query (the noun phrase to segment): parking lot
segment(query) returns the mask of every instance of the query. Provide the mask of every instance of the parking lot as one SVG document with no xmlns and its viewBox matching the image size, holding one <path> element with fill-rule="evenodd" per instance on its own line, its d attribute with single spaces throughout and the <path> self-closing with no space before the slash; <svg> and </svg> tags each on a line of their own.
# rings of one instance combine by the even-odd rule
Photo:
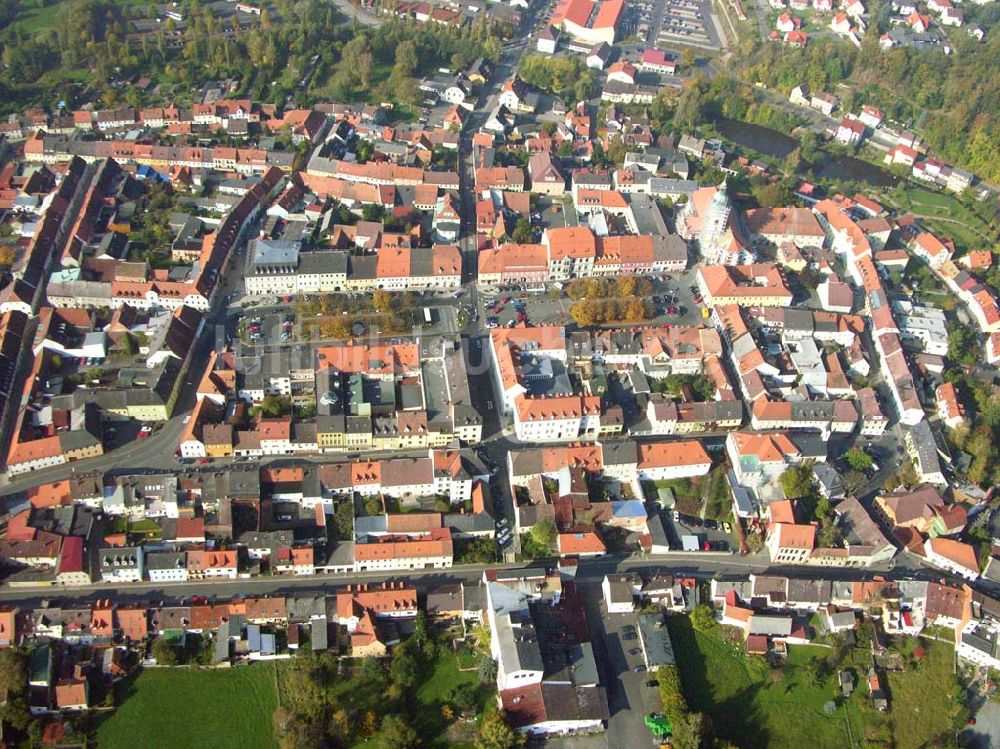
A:
<svg viewBox="0 0 1000 749">
<path fill-rule="evenodd" d="M 280 313 L 274 312 L 267 314 L 252 314 L 247 316 L 245 323 L 242 337 L 245 342 L 255 345 L 260 344 L 269 344 L 290 343 L 296 338 L 295 321 L 295 316 L 292 312 Z"/>
<path fill-rule="evenodd" d="M 109 419 L 103 423 L 101 436 L 104 449 L 111 450 L 121 448 L 138 440 L 148 438 L 153 430 L 152 426 L 134 419 Z"/>
<path fill-rule="evenodd" d="M 664 524 L 668 529 L 670 545 L 672 549 L 690 551 L 732 552 L 736 548 L 733 538 L 731 525 L 712 520 L 689 517 L 673 511 L 667 511 L 663 514 L 665 519 L 669 518 L 669 522 Z"/>
<path fill-rule="evenodd" d="M 570 309 L 575 301 L 564 295 L 554 297 L 547 293 L 528 291 L 526 286 L 516 285 L 481 295 L 483 320 L 488 327 L 510 326 L 527 319 L 532 325 L 563 324 L 571 320 Z M 654 290 L 649 299 L 655 309 L 655 316 L 644 324 L 665 325 L 698 325 L 706 322 L 702 312 L 704 305 L 696 301 L 697 297 L 691 288 L 694 284 L 694 272 L 686 272 L 682 274 L 658 276 L 653 280 Z"/>
<path fill-rule="evenodd" d="M 585 599 L 595 653 L 603 670 L 602 681 L 606 685 L 610 716 L 606 734 L 607 746 L 625 748 L 651 746 L 652 735 L 644 723 L 644 716 L 660 709 L 659 694 L 655 675 L 646 672 L 637 629 L 636 614 L 607 614 L 599 598 L 594 600 L 595 593 L 591 592 Z"/>
<path fill-rule="evenodd" d="M 625 23 L 629 31 L 636 34 L 646 45 L 654 45 L 661 48 L 676 44 L 714 50 L 721 48 L 719 35 L 712 17 L 712 6 L 710 0 L 640 0 L 630 4 Z"/>
</svg>

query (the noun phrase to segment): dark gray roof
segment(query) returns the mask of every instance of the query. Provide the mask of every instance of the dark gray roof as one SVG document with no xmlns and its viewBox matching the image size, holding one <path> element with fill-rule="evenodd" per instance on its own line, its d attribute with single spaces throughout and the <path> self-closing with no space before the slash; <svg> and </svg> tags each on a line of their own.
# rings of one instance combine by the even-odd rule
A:
<svg viewBox="0 0 1000 749">
<path fill-rule="evenodd" d="M 349 258 L 349 276 L 353 279 L 372 279 L 376 278 L 377 272 L 377 257 L 374 255 L 351 255 Z"/>
<path fill-rule="evenodd" d="M 647 667 L 654 670 L 661 666 L 677 665 L 672 644 L 668 630 L 662 613 L 655 614 L 641 614 L 637 617 L 640 640 L 642 644 L 644 657 Z"/>
<path fill-rule="evenodd" d="M 323 617 L 311 620 L 310 627 L 310 643 L 312 651 L 319 651 L 328 649 L 329 624 L 327 619 L 324 615 Z"/>
<path fill-rule="evenodd" d="M 147 553 L 145 559 L 145 565 L 147 570 L 151 571 L 155 570 L 182 569 L 186 567 L 186 552 L 182 551 L 157 551 Z"/>
</svg>

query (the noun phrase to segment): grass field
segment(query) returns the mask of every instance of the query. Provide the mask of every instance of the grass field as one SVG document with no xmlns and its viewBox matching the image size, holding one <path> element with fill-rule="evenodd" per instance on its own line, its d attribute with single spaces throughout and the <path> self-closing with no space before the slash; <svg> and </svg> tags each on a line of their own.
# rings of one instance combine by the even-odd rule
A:
<svg viewBox="0 0 1000 749">
<path fill-rule="evenodd" d="M 256 664 L 228 669 L 202 670 L 182 668 L 145 669 L 136 679 L 125 682 L 121 705 L 97 730 L 97 744 L 103 749 L 128 749 L 141 745 L 148 749 L 180 747 L 187 749 L 238 747 L 242 749 L 273 749 L 272 715 L 277 703 L 274 664 Z"/>
<path fill-rule="evenodd" d="M 745 657 L 740 646 L 723 640 L 720 633 L 704 634 L 694 631 L 686 617 L 669 618 L 670 632 L 681 673 L 684 690 L 691 708 L 709 714 L 719 736 L 746 747 L 783 747 L 800 746 L 837 748 L 863 745 L 863 740 L 878 742 L 891 737 L 897 749 L 923 746 L 929 737 L 941 735 L 953 725 L 953 703 L 949 696 L 955 681 L 951 671 L 952 650 L 943 644 L 922 642 L 928 653 L 916 667 L 889 674 L 888 683 L 891 709 L 887 715 L 873 710 L 861 677 L 870 660 L 867 651 L 851 650 L 842 666 L 852 669 L 860 682 L 853 695 L 827 716 L 823 705 L 839 696 L 836 668 L 817 678 L 811 660 L 831 656 L 832 649 L 815 646 L 790 646 L 788 663 L 781 669 L 768 669 L 760 660 Z"/>
<path fill-rule="evenodd" d="M 952 195 L 933 191 L 922 187 L 909 185 L 890 194 L 890 201 L 897 209 L 928 217 L 923 222 L 928 229 L 941 236 L 953 239 L 958 249 L 966 251 L 976 249 L 989 248 L 992 243 L 982 237 L 996 237 L 997 228 L 986 221 Z"/>
<path fill-rule="evenodd" d="M 73 0 L 58 0 L 46 3 L 41 0 L 26 0 L 18 4 L 17 16 L 14 25 L 20 30 L 31 35 L 54 29 L 65 22 L 75 4 Z M 116 4 L 121 7 L 128 6 L 156 5 L 155 0 L 117 0 Z"/>
<path fill-rule="evenodd" d="M 888 691 L 892 705 L 891 720 L 893 736 L 899 748 L 926 746 L 929 740 L 946 732 L 953 723 L 954 704 L 948 697 L 954 685 L 953 666 L 953 649 L 943 643 L 933 642 L 925 658 L 920 662 L 915 671 L 892 672 L 888 674 Z M 927 649 L 929 642 L 922 639 L 921 646 Z"/>
</svg>

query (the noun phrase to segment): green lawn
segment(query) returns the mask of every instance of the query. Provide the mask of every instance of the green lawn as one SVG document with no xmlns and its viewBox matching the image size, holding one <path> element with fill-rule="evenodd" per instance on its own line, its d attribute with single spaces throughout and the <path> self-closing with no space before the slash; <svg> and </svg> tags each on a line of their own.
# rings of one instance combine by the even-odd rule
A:
<svg viewBox="0 0 1000 749">
<path fill-rule="evenodd" d="M 74 4 L 73 0 L 65 0 L 45 3 L 41 0 L 26 0 L 18 4 L 18 11 L 14 24 L 19 30 L 31 35 L 57 28 L 66 21 L 68 15 Z M 158 4 L 151 0 L 117 0 L 116 5 L 121 6 L 140 6 Z"/>
<path fill-rule="evenodd" d="M 460 660 L 457 654 L 450 653 L 439 658 L 436 663 L 434 671 L 420 686 L 417 691 L 417 698 L 424 705 L 440 709 L 440 705 L 446 702 L 453 689 L 459 685 L 465 683 L 476 685 L 478 681 L 478 661 L 473 659 L 472 670 L 460 671 Z"/>
<path fill-rule="evenodd" d="M 182 747 L 189 749 L 231 747 L 273 749 L 272 714 L 277 705 L 274 664 L 256 664 L 228 669 L 203 670 L 182 668 L 145 669 L 134 681 L 124 682 L 123 701 L 114 714 L 99 726 L 96 742 L 101 749 L 128 749 L 141 745 L 147 749 Z"/>
<path fill-rule="evenodd" d="M 893 191 L 890 195 L 890 202 L 899 209 L 930 217 L 924 220 L 925 226 L 936 234 L 953 239 L 960 250 L 982 249 L 992 244 L 979 236 L 995 237 L 997 233 L 996 224 L 987 221 L 953 195 L 917 186 L 911 184 Z M 952 220 L 935 220 L 935 217 Z"/>
<path fill-rule="evenodd" d="M 879 714 L 872 708 L 863 679 L 870 656 L 866 650 L 850 650 L 841 665 L 854 671 L 858 685 L 853 696 L 837 707 L 830 717 L 824 714 L 824 705 L 840 695 L 835 667 L 817 681 L 811 663 L 814 658 L 827 658 L 835 651 L 820 646 L 790 646 L 787 665 L 779 669 L 770 669 L 761 659 L 745 656 L 742 646 L 725 641 L 721 630 L 707 635 L 693 630 L 687 617 L 671 616 L 668 622 L 686 697 L 692 709 L 709 714 L 720 737 L 745 747 L 829 747 L 833 749 L 862 745 L 863 740 L 878 742 L 891 737 L 897 749 L 923 746 L 929 737 L 941 735 L 953 725 L 953 703 L 948 697 L 955 682 L 950 667 L 952 652 L 946 644 L 921 642 L 928 655 L 914 668 L 889 675 L 888 688 L 891 708 L 889 714 Z"/>
<path fill-rule="evenodd" d="M 953 673 L 954 650 L 943 642 L 921 640 L 920 644 L 928 653 L 919 663 L 916 669 L 888 673 L 888 691 L 890 698 L 893 735 L 899 748 L 926 746 L 931 738 L 942 735 L 951 727 L 956 713 L 955 704 L 947 697 L 952 692 L 955 680 Z"/>
<path fill-rule="evenodd" d="M 654 500 L 658 497 L 656 491 L 661 488 L 670 489 L 673 493 L 675 501 L 674 509 L 683 514 L 691 516 L 700 516 L 702 497 L 700 488 L 696 480 L 686 479 L 671 479 L 652 482 L 654 486 L 652 496 Z"/>
</svg>

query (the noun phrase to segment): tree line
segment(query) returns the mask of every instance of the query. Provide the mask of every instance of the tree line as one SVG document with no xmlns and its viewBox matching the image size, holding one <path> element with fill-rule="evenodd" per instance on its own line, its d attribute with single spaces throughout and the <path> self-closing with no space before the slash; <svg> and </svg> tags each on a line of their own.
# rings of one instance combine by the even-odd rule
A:
<svg viewBox="0 0 1000 749">
<path fill-rule="evenodd" d="M 211 80 L 230 79 L 239 82 L 236 94 L 279 105 L 308 106 L 319 99 L 419 102 L 420 95 L 413 77 L 446 65 L 461 69 L 479 57 L 494 61 L 500 54 L 499 32 L 484 18 L 460 30 L 394 21 L 373 29 L 360 29 L 346 23 L 331 4 L 308 0 L 299 3 L 277 0 L 273 11 L 265 8 L 255 28 L 240 34 L 225 33 L 224 22 L 214 15 L 211 7 L 189 0 L 180 6 L 184 27 L 169 18 L 153 32 L 130 38 L 132 20 L 156 14 L 155 6 L 122 6 L 103 0 L 66 0 L 64 13 L 75 20 L 31 35 L 15 21 L 0 33 L 0 112 L 11 113 L 36 105 L 54 108 L 57 99 L 72 107 L 97 96 L 103 106 L 143 106 L 153 98 L 121 82 L 145 74 L 155 82 L 173 84 L 185 92 L 176 103 L 185 104 L 186 91 Z M 306 86 L 299 85 L 314 56 L 313 74 Z M 91 81 L 90 88 L 80 88 L 79 80 Z M 55 8 L 38 12 L 64 12 Z"/>
<path fill-rule="evenodd" d="M 794 86 L 806 82 L 812 91 L 834 91 L 841 100 L 843 111 L 857 111 L 864 103 L 879 107 L 891 120 L 915 126 L 935 152 L 947 161 L 968 168 L 985 180 L 1000 180 L 1000 76 L 995 75 L 1000 59 L 1000 36 L 989 34 L 981 45 L 964 32 L 956 35 L 953 54 L 947 55 L 940 51 L 898 47 L 882 51 L 878 39 L 889 27 L 886 19 L 878 15 L 869 26 L 859 49 L 845 42 L 813 39 L 806 49 L 793 49 L 756 40 L 744 40 L 731 68 L 745 83 L 763 82 L 787 95 Z M 837 86 L 842 83 L 852 84 L 845 88 Z M 1000 15 L 996 8 L 991 14 Z"/>
</svg>

